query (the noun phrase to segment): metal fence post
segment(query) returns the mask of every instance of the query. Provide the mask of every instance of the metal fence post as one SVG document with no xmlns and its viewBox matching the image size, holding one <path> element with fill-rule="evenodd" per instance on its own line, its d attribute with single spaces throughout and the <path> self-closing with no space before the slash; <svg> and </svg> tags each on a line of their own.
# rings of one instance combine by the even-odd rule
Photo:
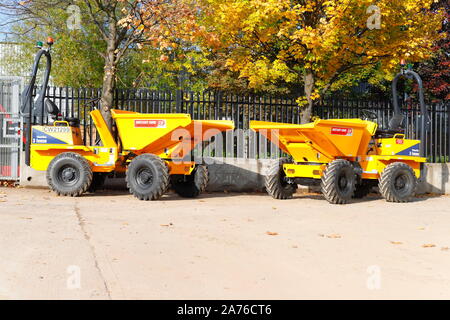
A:
<svg viewBox="0 0 450 320">
<path fill-rule="evenodd" d="M 181 90 L 177 90 L 176 93 L 176 113 L 182 113 L 183 107 L 183 91 Z"/>
<path fill-rule="evenodd" d="M 447 127 L 447 142 L 448 144 L 447 153 L 444 157 L 444 163 L 446 162 L 450 162 L 450 105 L 446 105 L 443 103 L 442 107 L 447 107 L 447 123 L 446 121 Z M 448 155 L 448 159 L 447 157 Z"/>
<path fill-rule="evenodd" d="M 218 91 L 216 95 L 216 107 L 214 111 L 214 119 L 216 120 L 218 119 L 221 108 L 222 100 L 222 91 Z"/>
</svg>

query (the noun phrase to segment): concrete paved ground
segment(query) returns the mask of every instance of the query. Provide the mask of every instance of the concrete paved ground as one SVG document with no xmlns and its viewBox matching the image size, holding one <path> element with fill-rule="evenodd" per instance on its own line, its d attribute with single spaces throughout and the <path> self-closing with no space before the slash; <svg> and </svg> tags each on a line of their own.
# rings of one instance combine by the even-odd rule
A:
<svg viewBox="0 0 450 320">
<path fill-rule="evenodd" d="M 206 194 L 196 200 L 187 200 L 171 194 L 156 202 L 140 202 L 124 191 L 106 191 L 77 198 L 58 197 L 44 189 L 0 188 L 0 299 L 211 299 L 341 299 L 450 298 L 450 197 L 424 197 L 407 204 L 390 204 L 375 196 L 343 206 L 330 205 L 318 195 L 297 195 L 293 200 L 277 201 L 264 194 Z"/>
</svg>

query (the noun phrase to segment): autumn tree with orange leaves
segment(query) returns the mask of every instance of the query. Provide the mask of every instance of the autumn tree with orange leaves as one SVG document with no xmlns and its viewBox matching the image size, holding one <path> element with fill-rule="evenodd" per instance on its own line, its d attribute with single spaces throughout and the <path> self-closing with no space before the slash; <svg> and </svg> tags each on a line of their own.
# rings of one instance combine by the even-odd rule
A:
<svg viewBox="0 0 450 320">
<path fill-rule="evenodd" d="M 305 106 L 301 121 L 309 121 L 313 103 L 327 91 L 348 84 L 348 79 L 355 79 L 368 74 L 376 67 L 383 77 L 389 79 L 397 69 L 399 60 L 404 58 L 413 63 L 429 58 L 433 43 L 445 37 L 445 33 L 438 33 L 443 17 L 441 10 L 432 7 L 433 0 L 215 0 L 4 0 L 0 4 L 1 9 L 9 8 L 20 18 L 33 17 L 39 23 L 46 23 L 45 10 L 59 6 L 78 5 L 85 23 L 97 30 L 97 35 L 103 42 L 101 56 L 104 61 L 104 71 L 101 102 L 102 112 L 108 124 L 112 123 L 109 111 L 113 104 L 113 94 L 119 64 L 131 49 L 147 46 L 153 50 L 159 50 L 161 62 L 186 59 L 185 69 L 195 65 L 222 81 L 221 72 L 227 71 L 251 89 L 258 90 L 271 85 L 275 87 L 283 83 L 302 89 L 298 103 Z M 196 60 L 192 64 L 192 55 Z"/>
<path fill-rule="evenodd" d="M 197 20 L 209 37 L 196 39 L 204 51 L 223 61 L 227 69 L 236 72 L 241 79 L 246 79 L 250 88 L 258 88 L 268 83 L 275 83 L 280 80 L 303 87 L 303 95 L 298 102 L 305 106 L 302 116 L 303 123 L 309 121 L 314 100 L 318 98 L 331 87 L 339 83 L 344 77 L 356 76 L 377 65 L 388 79 L 397 68 L 401 57 L 411 62 L 420 61 L 428 57 L 433 43 L 442 36 L 437 32 L 441 27 L 442 15 L 441 11 L 429 10 L 434 0 L 382 0 L 376 1 L 360 0 L 202 0 L 202 11 Z"/>
</svg>

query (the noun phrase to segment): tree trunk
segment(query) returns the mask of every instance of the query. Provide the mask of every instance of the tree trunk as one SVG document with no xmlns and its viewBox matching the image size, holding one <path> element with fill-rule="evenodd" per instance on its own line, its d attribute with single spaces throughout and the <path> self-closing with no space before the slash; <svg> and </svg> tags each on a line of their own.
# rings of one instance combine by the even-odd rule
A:
<svg viewBox="0 0 450 320">
<path fill-rule="evenodd" d="M 307 123 L 311 121 L 313 102 L 311 96 L 313 92 L 314 88 L 314 75 L 312 71 L 310 70 L 306 70 L 306 72 L 304 76 L 304 92 L 308 103 L 305 108 L 302 112 L 301 117 L 301 123 Z"/>
<path fill-rule="evenodd" d="M 115 87 L 115 80 L 117 68 L 116 64 L 117 34 L 117 28 L 114 21 L 110 21 L 109 28 L 109 33 L 107 43 L 107 50 L 105 56 L 104 75 L 103 80 L 101 100 L 100 102 L 101 108 L 101 112 L 104 118 L 107 125 L 111 130 L 112 126 L 112 119 L 110 111 L 113 106 L 114 93 Z"/>
</svg>

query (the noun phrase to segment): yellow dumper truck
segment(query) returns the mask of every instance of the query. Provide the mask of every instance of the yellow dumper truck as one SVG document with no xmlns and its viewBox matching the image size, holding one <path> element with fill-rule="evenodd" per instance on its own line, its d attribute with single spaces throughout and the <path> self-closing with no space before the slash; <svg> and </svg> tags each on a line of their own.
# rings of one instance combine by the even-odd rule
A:
<svg viewBox="0 0 450 320">
<path fill-rule="evenodd" d="M 403 69 L 394 79 L 392 87 L 394 112 L 390 120 L 388 129 L 380 130 L 377 123 L 378 116 L 374 111 L 362 110 L 362 119 L 333 119 L 327 120 L 319 119 L 312 123 L 300 125 L 255 121 L 250 121 L 250 128 L 265 136 L 282 150 L 291 156 L 291 159 L 281 159 L 272 166 L 266 176 L 265 186 L 269 194 L 276 199 L 290 199 L 299 185 L 320 185 L 324 197 L 332 204 L 345 204 L 352 198 L 361 198 L 367 195 L 373 186 L 378 185 L 380 193 L 388 202 L 408 202 L 414 196 L 423 165 L 426 161 L 424 147 L 421 141 L 425 141 L 426 132 L 429 122 L 428 112 L 424 102 L 423 87 L 421 77 L 410 69 Z M 402 126 L 404 119 L 397 100 L 397 81 L 402 76 L 415 78 L 418 83 L 421 121 L 419 126 L 421 140 L 406 139 Z"/>
<path fill-rule="evenodd" d="M 211 138 L 218 132 L 234 128 L 232 121 L 195 121 L 187 114 L 143 114 L 118 110 L 110 110 L 118 131 L 118 140 L 114 139 L 99 110 L 93 110 L 90 114 L 101 141 L 99 146 L 86 146 L 82 139 L 79 124 L 72 119 L 63 118 L 55 121 L 50 125 L 32 125 L 30 166 L 35 169 L 47 172 L 47 180 L 50 188 L 60 195 L 71 196 L 78 196 L 89 190 L 94 191 L 98 185 L 102 183 L 108 173 L 117 172 L 126 173 L 126 182 L 131 193 L 141 200 L 156 200 L 162 197 L 170 185 L 182 197 L 197 197 L 205 188 L 208 181 L 207 167 L 185 159 L 196 145 Z M 60 112 L 51 101 L 46 100 L 47 112 L 56 117 Z"/>
<path fill-rule="evenodd" d="M 427 160 L 419 155 L 419 147 L 420 141 L 405 139 L 405 134 L 397 133 L 383 136 L 377 129 L 377 123 L 358 119 L 346 120 L 318 120 L 313 123 L 302 125 L 287 124 L 252 121 L 250 127 L 264 135 L 273 142 L 279 145 L 282 150 L 292 156 L 292 160 L 282 159 L 271 168 L 266 177 L 266 190 L 276 199 L 290 199 L 298 184 L 311 185 L 320 184 L 323 195 L 330 203 L 343 204 L 349 201 L 352 197 L 361 198 L 368 194 L 372 186 L 379 182 L 380 191 L 388 201 L 403 202 L 410 200 L 414 193 L 421 170 L 421 164 Z"/>
<path fill-rule="evenodd" d="M 43 88 L 47 88 L 51 64 L 50 50 L 53 40 L 48 39 L 48 48 L 39 50 L 34 64 L 31 82 L 24 92 L 24 103 L 22 109 L 26 125 L 26 164 L 37 170 L 45 171 L 49 187 L 59 195 L 70 196 L 79 196 L 88 190 L 93 191 L 104 182 L 106 175 L 113 173 L 125 173 L 127 185 L 131 193 L 140 200 L 156 200 L 161 198 L 170 186 L 182 197 L 196 197 L 204 190 L 208 182 L 208 171 L 205 165 L 189 161 L 190 152 L 197 145 L 219 133 L 234 128 L 233 122 L 224 120 L 211 121 L 207 120 L 200 121 L 192 120 L 189 114 L 146 114 L 117 110 L 110 110 L 118 133 L 117 138 L 111 132 L 99 110 L 93 110 L 90 114 L 100 141 L 94 145 L 88 145 L 83 141 L 78 118 L 64 117 L 54 102 L 45 98 L 45 89 L 33 103 L 31 99 L 40 58 L 44 56 L 48 59 Z M 52 119 L 47 125 L 43 118 L 48 116 Z"/>
</svg>

